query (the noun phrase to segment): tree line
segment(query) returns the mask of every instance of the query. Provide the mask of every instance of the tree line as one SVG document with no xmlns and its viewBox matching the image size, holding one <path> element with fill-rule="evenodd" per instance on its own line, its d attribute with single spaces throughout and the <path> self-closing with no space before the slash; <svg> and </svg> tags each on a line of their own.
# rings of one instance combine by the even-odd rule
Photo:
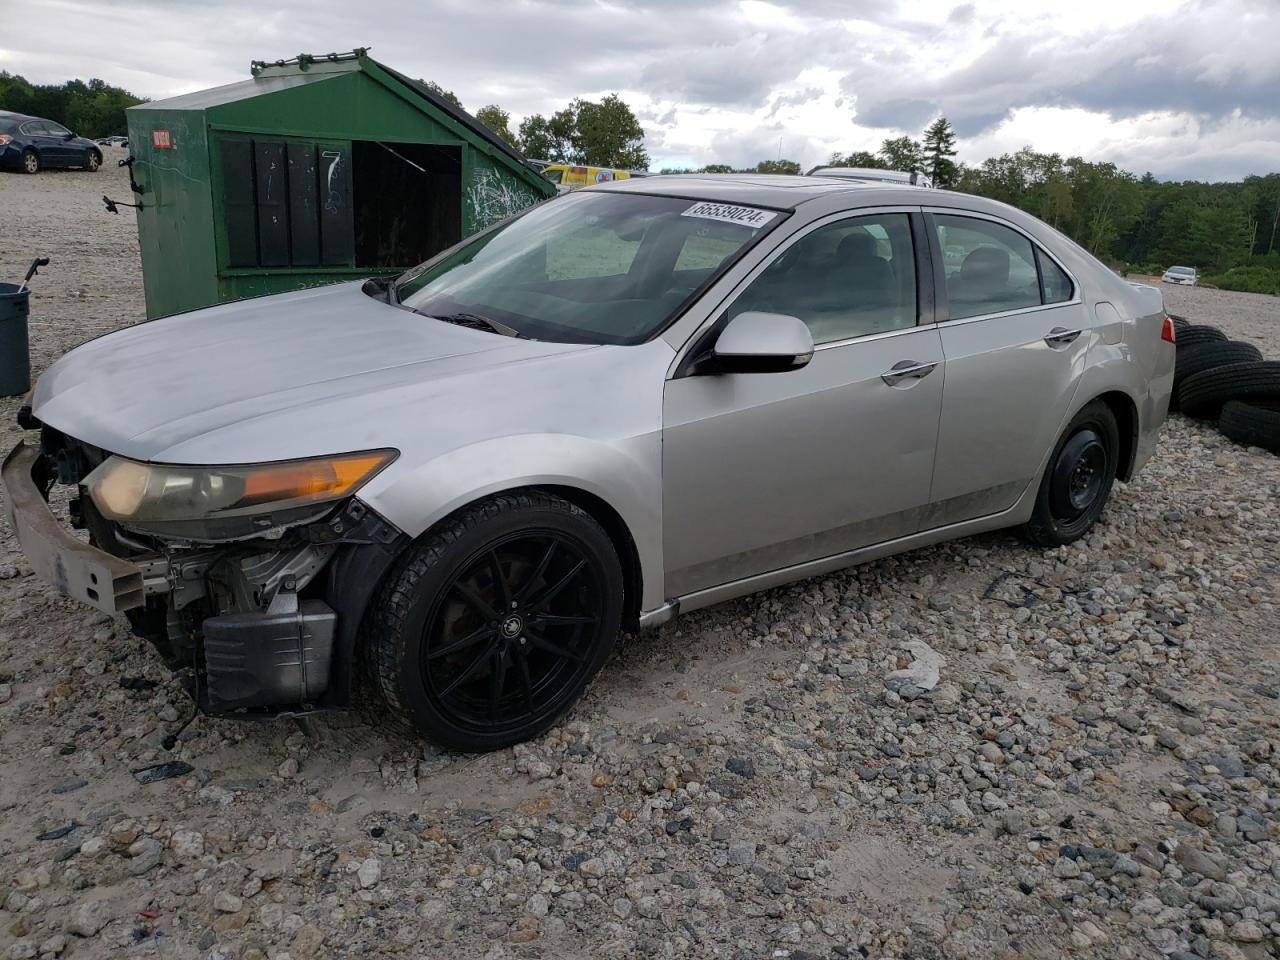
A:
<svg viewBox="0 0 1280 960">
<path fill-rule="evenodd" d="M 475 118 L 498 136 L 528 157 L 534 159 L 626 169 L 648 169 L 649 158 L 644 142 L 644 131 L 631 108 L 614 92 L 597 101 L 576 98 L 563 108 L 547 116 L 536 114 L 526 117 L 513 133 L 509 113 L 497 104 L 484 105 L 474 114 Z M 456 95 L 432 82 L 425 82 L 436 92 L 460 108 L 465 109 Z"/>
<path fill-rule="evenodd" d="M 125 108 L 145 101 L 126 90 L 110 85 L 99 79 L 84 81 L 77 79 L 60 84 L 32 84 L 21 76 L 0 70 L 0 110 L 35 116 L 55 121 L 82 136 L 92 138 L 127 135 Z"/>
<path fill-rule="evenodd" d="M 935 187 L 956 189 L 1011 204 L 1045 221 L 1121 272 L 1157 273 L 1173 263 L 1196 267 L 1209 282 L 1233 289 L 1280 294 L 1280 172 L 1248 177 L 1238 182 L 1159 182 L 1149 172 L 1139 176 L 1109 163 L 1038 152 L 1029 147 L 969 166 L 956 161 L 956 137 L 946 117 L 938 117 L 916 138 L 904 136 L 883 140 L 879 149 L 832 154 L 829 165 L 889 169 L 926 174 Z M 642 127 L 631 108 L 615 93 L 595 101 L 577 97 L 554 113 L 529 115 L 512 131 L 510 113 L 493 103 L 476 110 L 475 118 L 529 158 L 630 169 L 647 169 L 649 162 Z M 0 109 L 46 117 L 90 138 L 127 134 L 124 109 L 144 100 L 98 79 L 39 85 L 0 70 Z M 779 156 L 744 168 L 715 163 L 696 169 L 664 168 L 661 172 L 801 174 L 801 164 Z M 437 93 L 462 109 L 458 96 L 437 84 L 423 81 Z"/>
<path fill-rule="evenodd" d="M 1174 264 L 1197 267 L 1206 282 L 1228 289 L 1280 294 L 1280 173 L 1249 176 L 1238 182 L 1159 181 L 1149 172 L 1139 176 L 1110 163 L 1038 152 L 1029 147 L 969 166 L 956 161 L 955 136 L 946 118 L 939 117 L 927 127 L 920 139 L 904 136 L 884 140 L 879 149 L 834 153 L 827 162 L 832 166 L 884 169 L 924 173 L 935 186 L 987 197 L 1020 208 L 1056 228 L 1121 273 L 1157 274 Z M 800 172 L 799 164 L 789 160 L 770 160 L 742 170 L 714 164 L 698 170 L 671 170 L 662 172 Z"/>
<path fill-rule="evenodd" d="M 1158 182 L 1150 172 L 1139 177 L 1112 164 L 1037 152 L 1028 147 L 961 170 L 956 189 L 1010 203 L 1059 229 L 1101 259 L 1125 272 L 1155 274 L 1174 264 L 1193 266 L 1219 287 L 1280 294 L 1280 173 L 1246 177 L 1240 182 Z"/>
</svg>

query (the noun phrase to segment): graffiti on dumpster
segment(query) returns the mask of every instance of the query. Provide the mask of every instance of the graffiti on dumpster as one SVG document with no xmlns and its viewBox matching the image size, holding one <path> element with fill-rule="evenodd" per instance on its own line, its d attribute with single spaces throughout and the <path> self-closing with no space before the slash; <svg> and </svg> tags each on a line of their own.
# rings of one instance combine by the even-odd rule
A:
<svg viewBox="0 0 1280 960">
<path fill-rule="evenodd" d="M 477 170 L 467 193 L 467 201 L 473 212 L 473 230 L 477 231 L 516 213 L 541 199 L 528 188 L 501 177 L 495 170 Z"/>
<path fill-rule="evenodd" d="M 341 165 L 341 153 L 337 151 L 323 151 L 321 155 L 323 160 L 330 160 L 327 175 L 327 187 L 328 191 L 324 206 L 325 210 L 331 214 L 338 213 L 341 198 L 339 193 L 334 187 L 335 177 Z"/>
</svg>

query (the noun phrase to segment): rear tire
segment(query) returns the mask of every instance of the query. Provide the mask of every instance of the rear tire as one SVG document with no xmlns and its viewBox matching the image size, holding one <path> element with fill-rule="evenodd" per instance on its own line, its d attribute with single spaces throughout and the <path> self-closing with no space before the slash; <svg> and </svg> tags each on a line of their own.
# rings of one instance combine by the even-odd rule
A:
<svg viewBox="0 0 1280 960">
<path fill-rule="evenodd" d="M 1077 540 L 1089 530 L 1103 511 L 1117 473 L 1120 444 L 1118 426 L 1111 408 L 1102 400 L 1094 400 L 1081 409 L 1067 426 L 1049 458 L 1036 500 L 1031 518 L 1023 528 L 1023 535 L 1033 544 L 1044 547 L 1060 546 Z"/>
<path fill-rule="evenodd" d="M 1176 347 L 1180 349 L 1204 344 L 1225 342 L 1229 339 L 1222 330 L 1214 326 L 1206 325 L 1189 324 L 1178 328 L 1175 333 Z"/>
<path fill-rule="evenodd" d="M 1201 419 L 1214 420 L 1218 418 L 1224 404 L 1232 400 L 1254 403 L 1268 403 L 1280 401 L 1280 361 L 1254 361 L 1235 363 L 1203 371 L 1187 377 L 1179 386 L 1178 393 L 1179 406 L 1187 415 Z"/>
<path fill-rule="evenodd" d="M 409 720 L 422 735 L 450 749 L 485 751 L 507 747 L 543 733 L 574 705 L 613 649 L 621 623 L 624 585 L 621 563 L 606 532 L 589 514 L 569 502 L 539 490 L 495 496 L 457 512 L 418 540 L 388 577 L 373 607 L 364 636 L 374 679 L 389 707 Z"/>
<path fill-rule="evenodd" d="M 41 162 L 38 154 L 33 150 L 29 148 L 23 151 L 22 160 L 22 169 L 24 173 L 33 175 L 41 171 Z"/>
<path fill-rule="evenodd" d="M 1280 401 L 1259 406 L 1238 401 L 1230 401 L 1223 405 L 1218 425 L 1220 431 L 1229 438 L 1239 443 L 1262 448 L 1280 456 Z"/>
</svg>

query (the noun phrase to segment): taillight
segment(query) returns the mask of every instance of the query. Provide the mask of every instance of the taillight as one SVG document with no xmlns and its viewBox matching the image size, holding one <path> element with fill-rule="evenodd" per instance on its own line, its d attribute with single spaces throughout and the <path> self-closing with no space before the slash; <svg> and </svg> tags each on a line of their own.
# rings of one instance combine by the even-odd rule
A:
<svg viewBox="0 0 1280 960">
<path fill-rule="evenodd" d="M 6 145 L 13 140 L 12 135 L 0 133 L 0 146 Z"/>
<path fill-rule="evenodd" d="M 1171 316 L 1165 315 L 1163 319 L 1161 333 L 1161 340 L 1176 345 L 1175 325 Z"/>
</svg>

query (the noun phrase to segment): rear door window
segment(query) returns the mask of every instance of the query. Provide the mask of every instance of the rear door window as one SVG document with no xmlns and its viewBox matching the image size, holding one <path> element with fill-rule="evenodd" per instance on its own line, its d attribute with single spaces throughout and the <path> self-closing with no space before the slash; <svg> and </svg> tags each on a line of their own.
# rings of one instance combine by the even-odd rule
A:
<svg viewBox="0 0 1280 960">
<path fill-rule="evenodd" d="M 939 244 L 944 252 L 944 266 L 950 320 L 1012 311 L 1041 305 L 1042 301 L 1035 251 L 1029 239 L 1012 229 L 991 221 L 975 218 L 947 215 L 934 215 Z"/>
</svg>

